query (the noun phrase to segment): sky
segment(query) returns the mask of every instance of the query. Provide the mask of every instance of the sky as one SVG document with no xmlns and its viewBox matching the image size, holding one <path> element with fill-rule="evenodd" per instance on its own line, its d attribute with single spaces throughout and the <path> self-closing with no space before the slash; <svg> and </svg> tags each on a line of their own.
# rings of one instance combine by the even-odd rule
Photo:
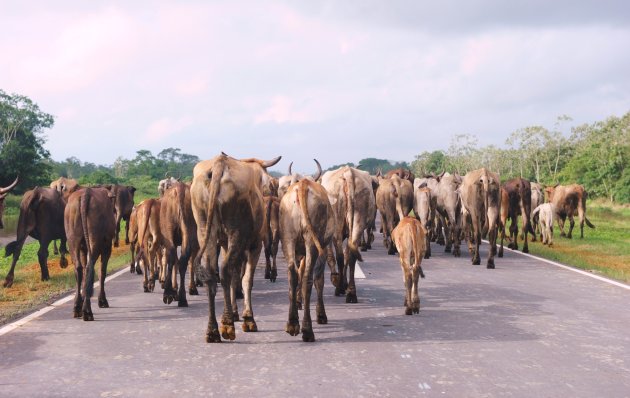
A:
<svg viewBox="0 0 630 398">
<path fill-rule="evenodd" d="M 283 158 L 279 170 L 294 160 L 294 170 L 313 171 L 316 157 L 324 167 L 370 157 L 410 161 L 424 150 L 446 149 L 455 134 L 475 134 L 480 144 L 503 146 L 511 131 L 538 124 L 552 129 L 558 115 L 570 115 L 572 126 L 630 112 L 630 3 L 626 1 L 435 1 L 216 1 L 0 1 L 0 88 L 8 92 L 27 95 L 56 118 L 54 127 L 47 131 L 47 148 L 56 161 L 72 156 L 98 164 L 112 164 L 117 157 L 134 158 L 136 150 L 147 149 L 155 153 L 172 146 L 207 160 L 223 151 L 235 157 Z"/>
</svg>

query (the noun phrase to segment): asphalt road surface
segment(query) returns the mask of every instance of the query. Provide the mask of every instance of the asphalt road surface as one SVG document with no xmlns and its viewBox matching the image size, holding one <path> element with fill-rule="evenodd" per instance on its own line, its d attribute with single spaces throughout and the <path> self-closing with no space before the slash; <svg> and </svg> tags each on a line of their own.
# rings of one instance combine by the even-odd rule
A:
<svg viewBox="0 0 630 398">
<path fill-rule="evenodd" d="M 438 246 L 433 247 L 434 256 L 422 263 L 427 277 L 420 284 L 421 308 L 420 315 L 404 316 L 402 276 L 397 256 L 388 256 L 379 241 L 365 256 L 361 267 L 367 278 L 357 280 L 359 304 L 346 304 L 344 297 L 335 297 L 326 270 L 325 300 L 329 324 L 314 326 L 316 343 L 303 343 L 300 336 L 292 337 L 284 332 L 288 308 L 286 268 L 280 254 L 278 283 L 267 282 L 259 265 L 253 292 L 254 311 L 260 332 L 244 334 L 237 323 L 237 340 L 218 344 L 206 344 L 207 304 L 204 287 L 201 296 L 190 297 L 188 309 L 162 303 L 160 287 L 153 293 L 143 293 L 141 277 L 126 273 L 106 285 L 110 309 L 99 309 L 93 298 L 94 323 L 73 319 L 71 301 L 0 337 L 0 396 L 118 397 L 270 396 L 370 397 L 374 396 L 521 397 L 630 397 L 630 291 L 509 252 L 504 259 L 496 259 L 497 270 L 471 265 L 468 255 L 455 259 Z"/>
</svg>

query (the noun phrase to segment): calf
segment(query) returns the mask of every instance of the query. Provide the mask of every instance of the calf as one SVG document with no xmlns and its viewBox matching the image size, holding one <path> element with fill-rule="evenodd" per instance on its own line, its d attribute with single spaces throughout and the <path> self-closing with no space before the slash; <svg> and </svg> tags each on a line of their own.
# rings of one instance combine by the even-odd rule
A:
<svg viewBox="0 0 630 398">
<path fill-rule="evenodd" d="M 551 247 L 553 244 L 553 226 L 555 210 L 553 204 L 549 203 L 544 203 L 535 208 L 532 213 L 532 216 L 536 215 L 538 218 L 541 236 L 542 243 L 547 245 Z"/>
<path fill-rule="evenodd" d="M 543 188 L 541 184 L 530 182 L 531 190 L 531 207 L 532 211 L 541 204 L 545 202 L 544 197 Z M 530 217 L 534 231 L 532 235 L 532 241 L 536 241 L 536 229 L 538 226 L 538 214 L 534 215 L 532 214 Z"/>
<path fill-rule="evenodd" d="M 137 215 L 138 235 L 136 246 L 136 261 L 142 261 L 144 270 L 144 277 L 143 286 L 144 292 L 153 292 L 155 285 L 158 263 L 161 263 L 160 255 L 162 250 L 160 245 L 161 241 L 160 228 L 160 200 L 156 199 L 147 199 L 138 205 L 136 211 Z"/>
<path fill-rule="evenodd" d="M 420 301 L 418 294 L 418 286 L 419 276 L 425 278 L 421 265 L 422 258 L 424 257 L 426 248 L 426 233 L 420 221 L 410 217 L 405 217 L 392 232 L 392 238 L 400 254 L 400 260 L 405 288 L 405 314 L 410 315 L 419 313 Z M 412 254 L 414 258 L 413 264 L 411 261 Z"/>
<path fill-rule="evenodd" d="M 75 268 L 76 281 L 77 285 L 74 306 L 74 318 L 82 317 L 84 321 L 93 321 L 94 317 L 91 308 L 91 297 L 93 292 L 94 278 L 94 268 L 96 261 L 100 256 L 101 261 L 100 278 L 100 291 L 98 302 L 99 308 L 108 308 L 104 284 L 107 271 L 107 265 L 112 249 L 112 242 L 115 232 L 115 219 L 111 193 L 102 188 L 85 188 L 71 194 L 64 212 L 64 223 L 70 252 Z"/>
</svg>

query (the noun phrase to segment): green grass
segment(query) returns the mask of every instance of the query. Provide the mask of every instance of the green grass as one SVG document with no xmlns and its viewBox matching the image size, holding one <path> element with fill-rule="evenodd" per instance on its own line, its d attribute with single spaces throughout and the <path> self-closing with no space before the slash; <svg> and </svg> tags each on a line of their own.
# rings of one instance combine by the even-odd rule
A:
<svg viewBox="0 0 630 398">
<path fill-rule="evenodd" d="M 579 225 L 577 221 L 573 233 L 573 239 L 561 238 L 559 228 L 554 224 L 554 245 L 550 248 L 543 245 L 539 241 L 529 244 L 530 253 L 539 256 L 590 271 L 625 282 L 630 282 L 630 207 L 613 206 L 599 202 L 588 202 L 587 207 L 587 217 L 596 226 L 595 230 L 584 226 L 584 239 L 580 239 Z M 565 231 L 568 232 L 568 221 L 565 225 Z"/>
</svg>

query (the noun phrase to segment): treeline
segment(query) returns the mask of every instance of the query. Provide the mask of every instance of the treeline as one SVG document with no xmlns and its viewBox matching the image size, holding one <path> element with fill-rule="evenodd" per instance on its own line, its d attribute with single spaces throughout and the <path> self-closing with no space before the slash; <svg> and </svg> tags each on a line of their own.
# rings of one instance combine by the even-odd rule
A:
<svg viewBox="0 0 630 398">
<path fill-rule="evenodd" d="M 578 183 L 584 185 L 591 197 L 604 197 L 611 201 L 626 203 L 630 201 L 630 111 L 621 117 L 612 116 L 602 121 L 571 127 L 568 139 L 559 129 L 571 119 L 565 116 L 559 118 L 554 128 L 550 130 L 542 126 L 533 126 L 520 129 L 512 133 L 505 142 L 506 148 L 501 148 L 494 145 L 479 146 L 477 137 L 473 135 L 457 135 L 452 138 L 447 151 L 421 152 L 410 165 L 416 175 L 424 175 L 432 172 L 438 173 L 444 170 L 464 175 L 468 171 L 482 167 L 498 172 L 503 180 L 519 176 L 534 181 L 549 185 Z"/>
<path fill-rule="evenodd" d="M 545 184 L 578 183 L 585 186 L 591 197 L 604 197 L 611 201 L 630 203 L 630 112 L 620 117 L 610 117 L 602 121 L 571 127 L 569 135 L 561 131 L 572 120 L 566 116 L 560 117 L 552 129 L 541 126 L 526 127 L 513 132 L 502 145 L 479 146 L 477 137 L 473 135 L 454 135 L 448 149 L 421 153 L 409 164 L 403 161 L 397 162 L 376 158 L 365 158 L 356 163 L 346 163 L 374 174 L 380 169 L 384 173 L 397 167 L 410 167 L 417 176 L 444 171 L 456 172 L 462 175 L 471 170 L 484 167 L 499 173 L 504 180 L 518 176 Z M 117 158 L 113 165 L 98 165 L 71 157 L 61 162 L 53 161 L 44 146 L 46 139 L 44 131 L 54 126 L 53 116 L 41 111 L 38 106 L 27 97 L 16 94 L 8 94 L 0 89 L 0 185 L 6 186 L 19 174 L 20 182 L 16 190 L 18 194 L 37 185 L 44 186 L 60 176 L 74 178 L 83 184 L 113 183 L 132 184 L 142 191 L 154 192 L 156 180 L 162 179 L 167 172 L 172 176 L 189 179 L 195 164 L 200 160 L 197 156 L 184 153 L 178 148 L 167 148 L 154 155 L 150 150 L 139 150 L 133 159 Z M 326 170 L 338 168 L 343 165 L 333 165 Z M 285 174 L 276 172 L 272 175 Z"/>
</svg>

